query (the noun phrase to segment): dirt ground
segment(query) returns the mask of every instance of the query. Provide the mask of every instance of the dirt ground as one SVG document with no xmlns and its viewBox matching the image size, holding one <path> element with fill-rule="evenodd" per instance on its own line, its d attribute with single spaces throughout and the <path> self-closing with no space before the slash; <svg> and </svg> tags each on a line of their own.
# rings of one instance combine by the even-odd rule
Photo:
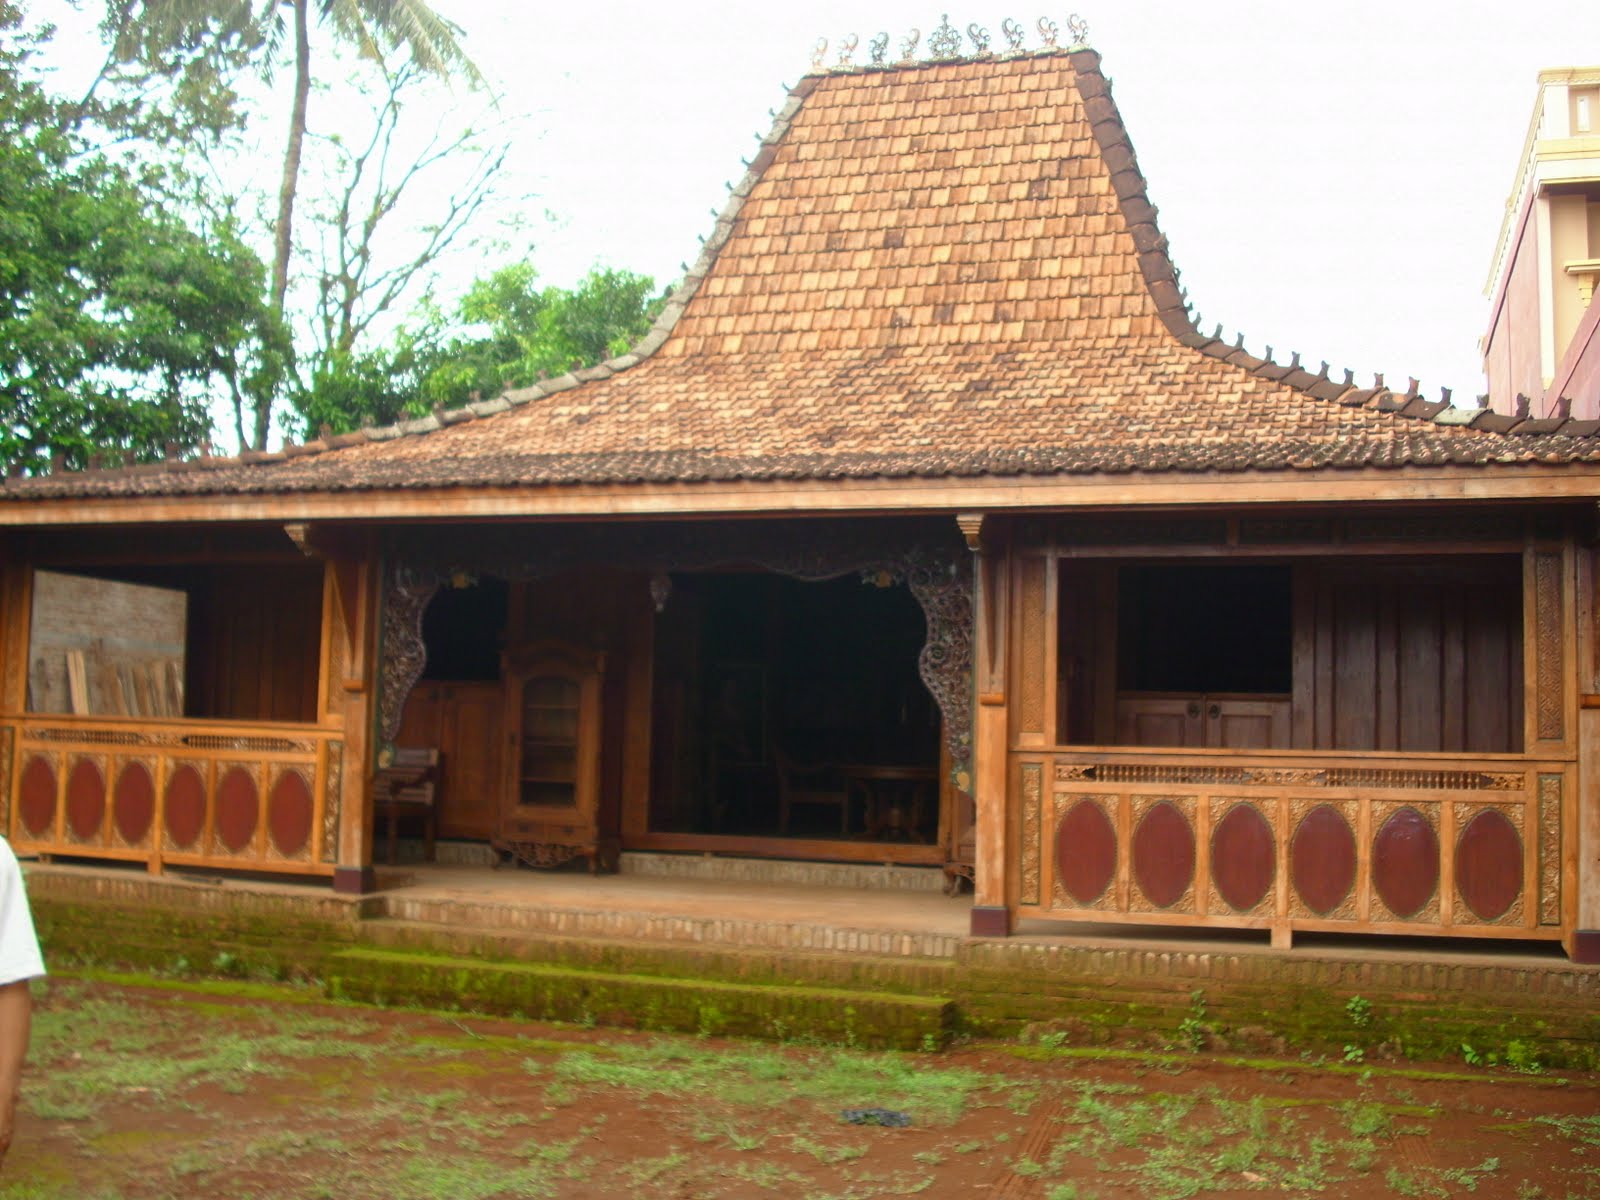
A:
<svg viewBox="0 0 1600 1200">
<path fill-rule="evenodd" d="M 1172 1198 L 1195 1196 L 1473 1196 L 1525 1200 L 1600 1196 L 1600 1078 L 1479 1066 L 1332 1062 L 1225 1059 L 1176 1049 L 1165 1054 L 1075 1047 L 1056 1037 L 911 1055 L 642 1034 L 333 1005 L 291 987 L 79 974 L 54 977 L 42 991 L 16 1141 L 0 1175 L 0 1198 L 92 1200 L 198 1196 L 422 1200 L 486 1200 L 501 1197 L 839 1197 Z"/>
</svg>

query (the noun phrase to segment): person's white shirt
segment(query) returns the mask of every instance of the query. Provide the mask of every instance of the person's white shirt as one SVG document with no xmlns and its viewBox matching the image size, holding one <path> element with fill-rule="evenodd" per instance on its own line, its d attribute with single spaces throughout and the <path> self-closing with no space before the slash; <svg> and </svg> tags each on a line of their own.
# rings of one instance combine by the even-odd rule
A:
<svg viewBox="0 0 1600 1200">
<path fill-rule="evenodd" d="M 8 842 L 0 836 L 0 986 L 44 975 L 45 971 L 18 862 Z"/>
</svg>

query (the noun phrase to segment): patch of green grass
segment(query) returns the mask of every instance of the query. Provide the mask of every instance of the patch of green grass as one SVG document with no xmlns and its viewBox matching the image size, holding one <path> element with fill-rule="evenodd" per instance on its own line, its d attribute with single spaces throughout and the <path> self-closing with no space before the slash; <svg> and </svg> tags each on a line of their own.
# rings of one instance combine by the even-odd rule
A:
<svg viewBox="0 0 1600 1200">
<path fill-rule="evenodd" d="M 1002 1082 L 974 1071 L 930 1066 L 926 1059 L 906 1054 L 827 1050 L 804 1051 L 755 1045 L 720 1048 L 687 1041 L 660 1039 L 645 1044 L 624 1043 L 607 1056 L 563 1055 L 550 1065 L 528 1060 L 526 1069 L 542 1076 L 547 1070 L 559 1081 L 578 1087 L 617 1087 L 647 1095 L 706 1097 L 734 1107 L 774 1108 L 800 1101 L 830 1108 L 878 1106 L 911 1112 L 921 1120 L 947 1124 L 958 1117 L 973 1093 Z"/>
<path fill-rule="evenodd" d="M 809 1155 L 821 1163 L 831 1165 L 864 1157 L 868 1152 L 868 1147 L 864 1145 L 826 1145 L 800 1135 L 796 1135 L 791 1138 L 791 1144 L 794 1149 Z"/>
<path fill-rule="evenodd" d="M 679 1171 L 690 1163 L 690 1155 L 675 1149 L 666 1155 L 657 1158 L 641 1159 L 625 1164 L 621 1169 L 620 1173 L 624 1178 L 638 1187 L 658 1183 L 665 1177 Z"/>
</svg>

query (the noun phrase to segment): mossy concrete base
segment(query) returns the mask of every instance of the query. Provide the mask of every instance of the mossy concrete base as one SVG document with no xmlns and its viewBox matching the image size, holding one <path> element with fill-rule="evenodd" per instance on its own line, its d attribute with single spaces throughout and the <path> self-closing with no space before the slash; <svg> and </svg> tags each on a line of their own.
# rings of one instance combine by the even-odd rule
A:
<svg viewBox="0 0 1600 1200">
<path fill-rule="evenodd" d="M 952 954 L 937 957 L 741 946 L 719 942 L 626 941 L 393 919 L 378 896 L 351 900 L 310 888 L 174 885 L 140 878 L 41 873 L 29 882 L 47 960 L 128 967 L 175 974 L 337 980 L 344 994 L 387 1002 L 666 1028 L 919 1046 L 930 1033 L 1014 1037 L 1032 1030 L 1058 1032 L 1074 1043 L 1127 1043 L 1462 1060 L 1600 1069 L 1600 968 L 1519 953 L 1369 952 L 1348 948 L 1185 947 L 1175 944 L 1016 938 L 963 940 Z"/>
<path fill-rule="evenodd" d="M 498 962 L 369 949 L 349 949 L 330 955 L 326 985 L 331 996 L 387 1005 L 399 1004 L 590 1024 L 718 1035 L 809 1040 L 874 1048 L 929 1049 L 944 1045 L 954 1023 L 954 1005 L 947 999 L 795 985 L 783 986 L 608 973 L 543 963 Z"/>
</svg>

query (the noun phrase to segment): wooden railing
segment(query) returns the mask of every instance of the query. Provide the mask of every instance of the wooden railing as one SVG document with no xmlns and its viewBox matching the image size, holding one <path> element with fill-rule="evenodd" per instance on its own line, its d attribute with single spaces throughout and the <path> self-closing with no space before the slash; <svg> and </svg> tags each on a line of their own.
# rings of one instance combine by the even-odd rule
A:
<svg viewBox="0 0 1600 1200">
<path fill-rule="evenodd" d="M 1558 939 L 1574 922 L 1576 863 L 1575 804 L 1572 763 L 1501 756 L 1480 758 L 1212 751 L 1058 750 L 1012 754 L 1013 787 L 1021 800 L 1019 837 L 1010 863 L 1018 916 L 1080 921 L 1272 929 L 1277 945 L 1287 945 L 1294 930 Z"/>
<path fill-rule="evenodd" d="M 337 846 L 342 745 L 338 737 L 312 725 L 32 715 L 0 723 L 0 824 L 18 852 L 144 862 L 154 873 L 169 865 L 219 867 L 300 874 L 332 874 Z"/>
</svg>

